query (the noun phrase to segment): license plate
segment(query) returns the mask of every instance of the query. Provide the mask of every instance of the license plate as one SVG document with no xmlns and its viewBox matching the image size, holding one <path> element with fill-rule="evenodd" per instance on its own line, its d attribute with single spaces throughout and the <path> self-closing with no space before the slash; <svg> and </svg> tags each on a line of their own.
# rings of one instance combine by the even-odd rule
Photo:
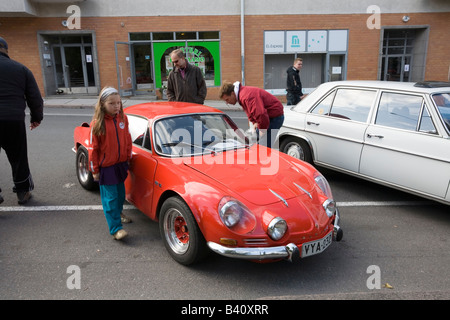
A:
<svg viewBox="0 0 450 320">
<path fill-rule="evenodd" d="M 301 256 L 302 258 L 310 256 L 321 253 L 322 252 L 332 243 L 332 232 L 329 232 L 326 236 L 321 239 L 305 243 L 302 246 L 302 252 Z"/>
</svg>

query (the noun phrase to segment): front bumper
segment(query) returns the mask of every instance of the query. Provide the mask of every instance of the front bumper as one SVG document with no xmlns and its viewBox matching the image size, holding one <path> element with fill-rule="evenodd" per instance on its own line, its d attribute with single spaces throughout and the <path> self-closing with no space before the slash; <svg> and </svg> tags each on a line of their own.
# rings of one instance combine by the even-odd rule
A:
<svg viewBox="0 0 450 320">
<path fill-rule="evenodd" d="M 285 259 L 292 262 L 301 256 L 297 245 L 293 243 L 290 243 L 284 246 L 268 247 L 227 247 L 214 242 L 209 241 L 207 244 L 210 249 L 214 252 L 227 257 L 250 260 L 270 260 Z M 339 214 L 337 210 L 335 220 L 333 234 L 333 241 L 340 241 L 343 236 L 343 231 L 339 225 Z"/>
<path fill-rule="evenodd" d="M 299 249 L 295 244 L 291 243 L 285 246 L 267 247 L 253 248 L 241 247 L 235 248 L 223 246 L 214 242 L 207 242 L 208 247 L 214 252 L 227 257 L 234 258 L 246 259 L 251 260 L 267 260 L 286 259 L 290 261 L 294 258 L 300 256 Z"/>
</svg>

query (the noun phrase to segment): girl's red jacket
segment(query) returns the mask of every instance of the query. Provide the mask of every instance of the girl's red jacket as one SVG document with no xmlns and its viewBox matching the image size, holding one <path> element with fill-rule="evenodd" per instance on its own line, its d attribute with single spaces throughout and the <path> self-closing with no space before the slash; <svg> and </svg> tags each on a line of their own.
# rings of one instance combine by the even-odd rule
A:
<svg viewBox="0 0 450 320">
<path fill-rule="evenodd" d="M 90 134 L 89 161 L 89 168 L 92 173 L 98 173 L 100 167 L 108 167 L 115 164 L 131 160 L 132 152 L 132 143 L 128 125 L 128 119 L 125 114 L 123 120 L 120 115 L 111 116 L 106 113 L 104 119 L 105 129 L 105 133 L 97 136 L 92 134 L 92 129 Z M 92 128 L 95 120 L 91 124 L 91 128 Z"/>
</svg>

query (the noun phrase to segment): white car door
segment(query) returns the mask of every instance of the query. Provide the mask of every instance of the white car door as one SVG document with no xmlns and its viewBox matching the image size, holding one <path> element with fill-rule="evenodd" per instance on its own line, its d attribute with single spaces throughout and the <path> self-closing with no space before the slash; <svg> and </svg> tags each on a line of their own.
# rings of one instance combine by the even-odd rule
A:
<svg viewBox="0 0 450 320">
<path fill-rule="evenodd" d="M 361 158 L 360 173 L 385 182 L 433 196 L 444 198 L 446 194 L 450 179 L 450 171 L 448 159 L 450 158 L 450 141 L 442 137 L 438 132 L 422 95 L 405 94 L 392 92 L 382 92 L 376 118 L 373 125 L 368 126 Z"/>
<path fill-rule="evenodd" d="M 372 106 L 376 97 L 376 90 L 366 90 L 351 88 L 340 88 L 333 91 L 309 112 L 306 117 L 305 129 L 309 136 L 312 144 L 314 154 L 315 162 L 322 165 L 333 167 L 350 171 L 357 173 L 359 169 L 359 164 L 361 152 L 364 141 L 364 136 L 368 124 L 367 120 Z"/>
</svg>

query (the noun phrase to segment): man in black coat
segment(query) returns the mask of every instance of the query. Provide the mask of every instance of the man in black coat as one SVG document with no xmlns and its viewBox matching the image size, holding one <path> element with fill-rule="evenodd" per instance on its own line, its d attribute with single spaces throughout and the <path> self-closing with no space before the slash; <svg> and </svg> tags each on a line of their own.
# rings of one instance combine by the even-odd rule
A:
<svg viewBox="0 0 450 320">
<path fill-rule="evenodd" d="M 299 73 L 303 63 L 301 58 L 294 59 L 294 64 L 287 69 L 287 96 L 287 105 L 295 105 L 301 100 L 303 96 L 302 89 L 302 85 L 300 79 Z"/>
<path fill-rule="evenodd" d="M 0 36 L 0 150 L 4 149 L 10 163 L 12 171 L 14 186 L 13 190 L 17 193 L 18 203 L 25 204 L 31 197 L 31 192 L 34 188 L 32 177 L 30 172 L 27 154 L 27 142 L 25 120 L 25 109 L 28 104 L 31 116 L 30 123 L 30 129 L 33 130 L 39 126 L 43 118 L 43 100 L 41 94 L 35 79 L 31 71 L 23 65 L 11 59 L 8 54 L 8 43 Z M 4 201 L 0 194 L 0 203 Z"/>
<path fill-rule="evenodd" d="M 191 102 L 199 104 L 203 104 L 207 94 L 207 88 L 201 69 L 194 65 L 189 64 L 184 54 L 180 49 L 176 49 L 169 54 L 174 65 L 174 69 L 169 73 L 168 80 L 167 93 L 169 101 L 178 101 Z"/>
</svg>

